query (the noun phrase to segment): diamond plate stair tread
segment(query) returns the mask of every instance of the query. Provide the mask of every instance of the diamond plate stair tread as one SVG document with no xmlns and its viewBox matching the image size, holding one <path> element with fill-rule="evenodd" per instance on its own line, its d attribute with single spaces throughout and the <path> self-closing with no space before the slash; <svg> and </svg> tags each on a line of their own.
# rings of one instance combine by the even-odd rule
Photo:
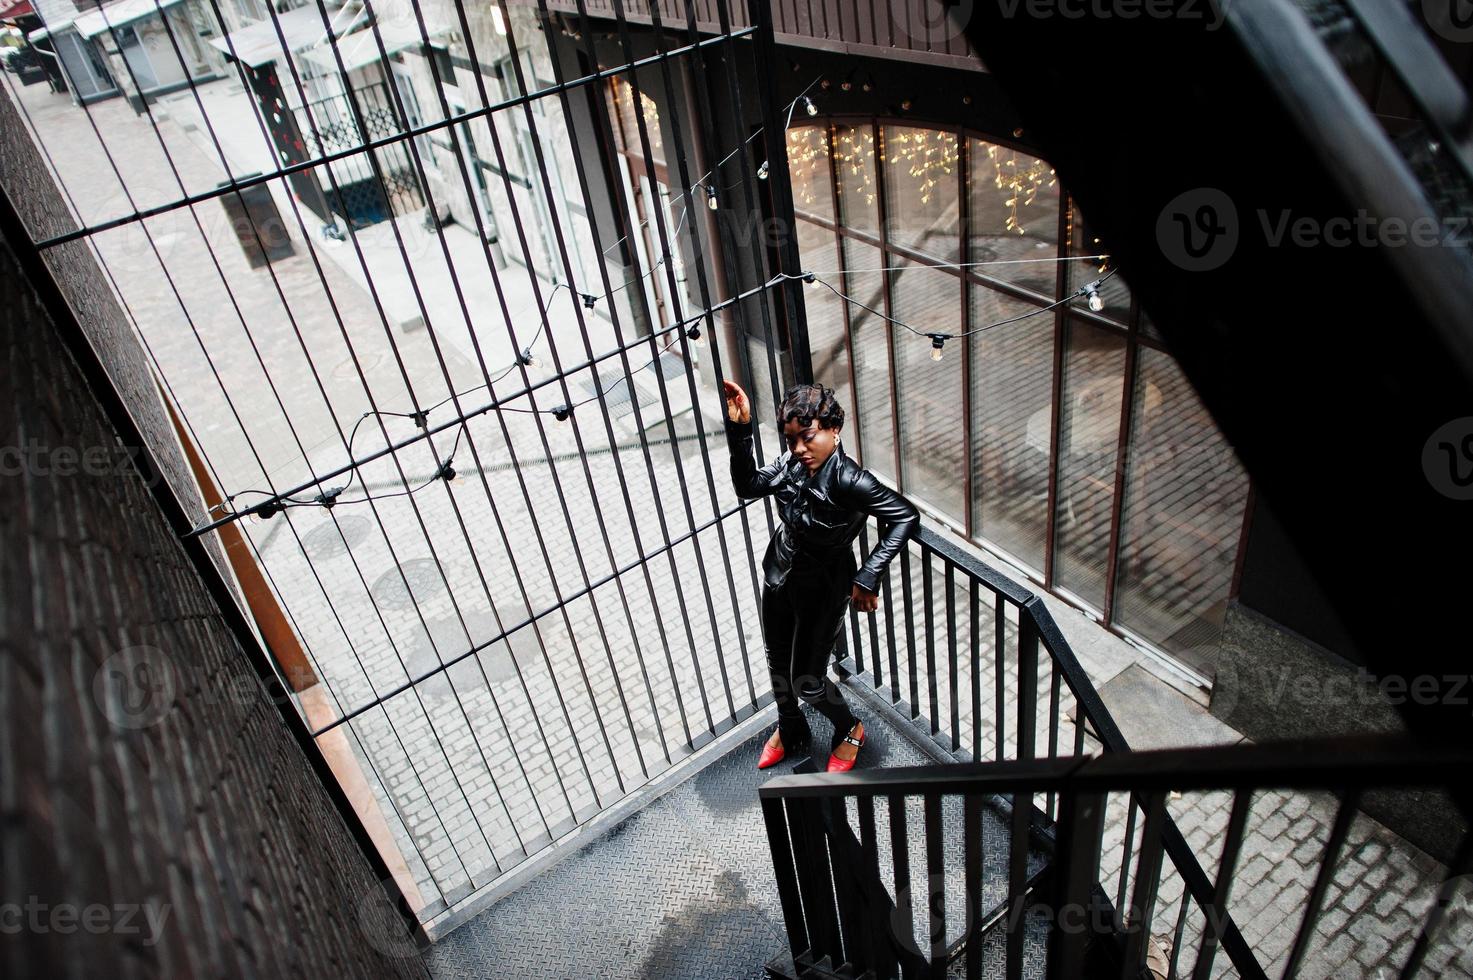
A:
<svg viewBox="0 0 1473 980">
<path fill-rule="evenodd" d="M 594 841 L 439 941 L 425 957 L 432 976 L 443 978 L 494 977 L 707 978 L 760 978 L 765 963 L 784 949 L 786 941 L 757 790 L 770 777 L 791 772 L 801 760 L 789 760 L 759 773 L 754 762 L 768 734 L 763 730 Z M 946 840 L 945 898 L 948 941 L 962 934 L 964 906 L 960 839 L 963 806 L 959 798 L 943 802 L 943 834 Z M 932 763 L 915 743 L 873 712 L 864 712 L 867 736 L 859 767 L 881 768 Z M 996 906 L 1006 894 L 1006 827 L 1000 815 L 984 807 L 984 909 Z M 914 934 L 925 935 L 925 851 L 921 800 L 910 801 L 909 844 L 916 912 Z M 887 803 L 876 802 L 881 874 L 893 894 Z M 811 716 L 815 750 L 825 757 L 831 731 L 821 717 Z M 1043 865 L 1042 855 L 1030 855 L 1030 872 Z M 852 802 L 849 816 L 857 834 L 857 816 Z"/>
</svg>

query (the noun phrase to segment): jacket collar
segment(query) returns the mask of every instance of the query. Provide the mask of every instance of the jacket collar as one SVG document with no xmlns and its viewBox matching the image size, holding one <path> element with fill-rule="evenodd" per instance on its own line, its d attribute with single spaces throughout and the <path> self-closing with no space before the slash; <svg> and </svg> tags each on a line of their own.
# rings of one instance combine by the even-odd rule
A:
<svg viewBox="0 0 1473 980">
<path fill-rule="evenodd" d="M 843 449 L 842 442 L 838 442 L 833 452 L 816 473 L 812 474 L 808 479 L 806 489 L 813 496 L 826 501 L 830 500 L 831 490 L 841 470 L 846 464 L 848 458 Z"/>
</svg>

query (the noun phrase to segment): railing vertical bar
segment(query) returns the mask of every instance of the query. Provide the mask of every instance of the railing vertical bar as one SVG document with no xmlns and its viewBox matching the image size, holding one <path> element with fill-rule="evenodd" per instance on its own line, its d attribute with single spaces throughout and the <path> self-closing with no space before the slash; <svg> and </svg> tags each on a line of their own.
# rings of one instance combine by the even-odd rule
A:
<svg viewBox="0 0 1473 980">
<path fill-rule="evenodd" d="M 909 699 L 912 721 L 919 716 L 920 706 L 914 630 L 914 606 L 911 580 L 910 557 L 910 549 L 908 545 L 900 549 L 899 556 L 901 571 L 903 602 L 903 614 L 907 652 L 908 682 Z"/>
<path fill-rule="evenodd" d="M 1342 798 L 1325 849 L 1321 856 L 1321 865 L 1308 899 L 1303 917 L 1291 951 L 1285 973 L 1286 978 L 1295 976 L 1314 933 L 1314 927 L 1330 883 L 1333 878 L 1336 863 L 1357 810 L 1360 794 L 1359 788 L 1350 788 Z"/>
<path fill-rule="evenodd" d="M 1037 627 L 1027 610 L 1023 609 L 1020 614 L 1018 651 L 1019 661 L 1017 755 L 1019 759 L 1030 759 L 1035 756 L 1039 643 Z"/>
<path fill-rule="evenodd" d="M 1121 973 L 1122 980 L 1133 980 L 1145 967 L 1145 959 L 1160 882 L 1164 851 L 1163 825 L 1166 821 L 1166 792 L 1155 791 L 1145 795 L 1141 845 L 1136 871 L 1133 900 L 1129 912 L 1125 955 Z"/>
<path fill-rule="evenodd" d="M 1059 718 L 1061 675 L 1054 660 L 1050 657 L 1049 661 L 1050 679 L 1050 686 L 1048 720 L 1048 739 L 1047 752 L 1048 758 L 1056 758 L 1058 754 Z M 1055 794 L 1050 791 L 1047 795 L 1046 811 L 1051 818 L 1055 815 Z"/>
<path fill-rule="evenodd" d="M 795 959 L 809 948 L 805 927 L 797 872 L 783 802 L 778 799 L 762 799 L 763 816 L 773 860 L 773 870 L 790 950 Z"/>
<path fill-rule="evenodd" d="M 1051 933 L 1047 961 L 1048 980 L 1073 980 L 1084 975 L 1085 952 L 1090 939 L 1090 929 L 1097 924 L 1093 915 L 1097 905 L 1091 900 L 1096 893 L 1099 876 L 1103 829 L 1108 797 L 1104 794 L 1080 793 L 1064 790 L 1060 799 L 1059 835 L 1054 858 L 1054 906 L 1057 920 Z"/>
<path fill-rule="evenodd" d="M 927 686 L 927 704 L 929 720 L 929 733 L 933 736 L 938 734 L 939 726 L 938 676 L 935 643 L 935 623 L 932 578 L 933 551 L 922 544 L 921 549 L 923 615 Z"/>
<path fill-rule="evenodd" d="M 843 950 L 843 963 L 847 963 L 856 974 L 864 974 L 871 966 L 869 957 L 870 941 L 861 904 L 859 869 L 840 849 L 840 836 L 851 833 L 847 810 L 847 798 L 843 796 L 829 796 L 816 801 L 826 815 L 830 830 L 830 848 L 833 859 L 831 863 Z M 835 965 L 841 964 L 836 958 Z"/>
<path fill-rule="evenodd" d="M 960 746 L 960 720 L 958 678 L 958 661 L 956 636 L 955 581 L 955 567 L 950 561 L 946 561 L 944 582 L 946 593 L 945 603 L 947 626 L 947 641 L 949 676 L 951 749 L 954 753 Z"/>
<path fill-rule="evenodd" d="M 1190 897 L 1189 891 L 1184 888 L 1173 936 L 1167 975 L 1167 980 L 1176 980 L 1180 949 L 1185 927 Z"/>
<path fill-rule="evenodd" d="M 788 801 L 790 819 L 798 828 L 798 866 L 804 919 L 811 958 L 815 962 L 827 956 L 837 959 L 839 952 L 839 940 L 835 909 L 835 898 L 826 837 L 819 808 L 821 800 L 796 799 Z"/>
<path fill-rule="evenodd" d="M 894 976 L 896 965 L 895 955 L 889 943 L 893 924 L 886 912 L 889 908 L 882 903 L 883 896 L 872 892 L 864 896 L 866 915 L 864 924 L 870 949 L 871 967 L 878 977 Z M 861 843 L 862 880 L 883 885 L 879 873 L 879 863 L 875 813 L 875 798 L 871 794 L 856 797 Z"/>
<path fill-rule="evenodd" d="M 1006 607 L 1003 594 L 999 592 L 994 594 L 994 713 L 996 747 L 994 761 L 1002 761 L 1006 759 L 1005 736 L 1005 706 L 1006 702 L 1005 681 L 1005 641 Z"/>
<path fill-rule="evenodd" d="M 927 864 L 928 940 L 928 975 L 935 978 L 945 978 L 947 948 L 945 894 L 946 890 L 945 847 L 942 825 L 942 799 L 939 793 L 928 793 L 924 798 L 924 814 Z"/>
<path fill-rule="evenodd" d="M 1133 850 L 1136 816 L 1136 809 L 1132 797 L 1127 793 L 1124 798 L 1127 811 L 1125 831 L 1122 848 L 1123 848 L 1115 905 L 1117 912 L 1121 912 L 1124 908 L 1129 878 L 1129 872 Z"/>
<path fill-rule="evenodd" d="M 898 647 L 896 641 L 895 629 L 896 619 L 894 605 L 894 594 L 891 582 L 891 576 L 887 575 L 882 579 L 882 588 L 885 611 L 885 626 L 891 682 L 891 703 L 895 704 L 902 700 L 903 696 L 901 689 Z M 907 552 L 902 548 L 901 556 Z M 864 546 L 868 548 L 867 541 Z M 864 536 L 867 537 L 867 529 Z"/>
<path fill-rule="evenodd" d="M 982 847 L 981 812 L 982 798 L 976 794 L 967 794 L 964 798 L 963 824 L 966 913 L 964 920 L 966 935 L 966 980 L 981 980 L 982 915 L 982 886 L 981 875 L 983 862 Z"/>
<path fill-rule="evenodd" d="M 1197 960 L 1193 972 L 1193 980 L 1209 980 L 1212 966 L 1221 936 L 1223 919 L 1233 880 L 1233 873 L 1244 837 L 1247 819 L 1252 805 L 1252 791 L 1239 789 L 1235 791 L 1218 867 L 1218 873 L 1209 905 L 1203 910 L 1205 919 Z"/>
<path fill-rule="evenodd" d="M 910 871 L 906 800 L 902 794 L 889 794 L 887 798 L 896 907 L 894 922 L 897 932 L 896 939 L 902 949 L 911 950 L 918 949 L 914 935 L 913 884 Z M 908 956 L 901 959 L 902 980 L 916 980 L 914 960 Z"/>
<path fill-rule="evenodd" d="M 981 704 L 980 603 L 980 584 L 977 578 L 969 576 L 970 652 L 969 658 L 971 681 L 972 761 L 981 761 L 981 734 L 982 712 Z"/>
<path fill-rule="evenodd" d="M 1018 790 L 1012 794 L 1013 811 L 1011 816 L 1009 874 L 1009 895 L 1007 907 L 1007 944 L 1006 971 L 1008 980 L 1021 980 L 1023 973 L 1024 942 L 1026 931 L 1026 913 L 1024 898 L 1028 878 L 1027 863 L 1030 839 L 1031 811 L 1033 807 L 1032 793 Z"/>
</svg>

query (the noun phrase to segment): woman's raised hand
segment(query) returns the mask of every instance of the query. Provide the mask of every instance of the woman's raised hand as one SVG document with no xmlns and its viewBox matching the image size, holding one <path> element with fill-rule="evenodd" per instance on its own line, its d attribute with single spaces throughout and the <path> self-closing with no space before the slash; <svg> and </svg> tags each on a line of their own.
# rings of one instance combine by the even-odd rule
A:
<svg viewBox="0 0 1473 980">
<path fill-rule="evenodd" d="M 726 402 L 728 419 L 734 422 L 741 423 L 749 422 L 751 418 L 750 403 L 748 397 L 742 388 L 734 382 L 723 379 L 722 383 Z"/>
</svg>

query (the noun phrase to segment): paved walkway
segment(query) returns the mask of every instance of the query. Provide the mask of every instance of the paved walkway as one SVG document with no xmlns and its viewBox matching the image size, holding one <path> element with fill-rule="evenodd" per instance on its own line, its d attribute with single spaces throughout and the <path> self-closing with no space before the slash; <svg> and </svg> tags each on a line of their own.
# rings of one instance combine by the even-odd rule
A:
<svg viewBox="0 0 1473 980">
<path fill-rule="evenodd" d="M 362 469 L 363 481 L 380 500 L 322 508 L 297 508 L 247 531 L 337 710 L 358 711 L 348 730 L 393 832 L 435 915 L 683 756 L 682 747 L 767 694 L 758 627 L 756 565 L 770 530 L 761 507 L 691 533 L 734 505 L 720 440 L 719 400 L 683 362 L 665 360 L 666 406 L 653 370 L 630 393 L 611 361 L 598 382 L 585 370 L 536 393 L 539 409 L 586 397 L 597 382 L 611 393 L 607 415 L 593 402 L 564 422 L 515 410 L 491 413 Z M 252 269 L 216 200 L 97 235 L 94 242 L 220 485 L 229 493 L 290 487 L 349 459 L 345 438 L 366 408 L 407 413 L 486 383 L 530 335 L 527 323 L 479 300 L 471 324 L 460 314 L 436 241 L 411 250 L 416 277 L 431 284 L 428 326 L 410 330 L 382 316 L 351 267 L 360 252 L 348 245 L 326 250 L 304 212 L 305 235 L 286 195 L 276 189 L 296 255 Z M 204 127 L 176 98 L 159 124 L 168 160 L 147 120 L 116 99 L 82 110 L 36 85 L 18 92 L 83 220 L 95 222 L 212 187 L 225 175 Z M 1412 922 L 1443 870 L 1399 838 L 1365 820 L 1333 890 L 1323 949 L 1312 960 L 1324 974 L 1371 976 L 1406 953 Z M 1053 599 L 1047 602 L 1135 745 L 1239 738 L 1210 720 L 1155 662 Z M 1253 910 L 1244 928 L 1270 962 L 1285 955 L 1285 912 L 1306 893 L 1313 842 L 1325 836 L 1326 808 L 1311 797 L 1267 795 L 1261 804 L 1262 829 L 1245 850 L 1241 907 Z M 567 365 L 610 348 L 612 326 L 592 320 L 587 341 L 566 307 L 553 318 L 549 336 Z M 1221 800 L 1178 800 L 1184 832 L 1209 855 L 1220 843 L 1225 814 Z M 409 418 L 365 422 L 352 445 L 355 455 L 414 433 Z M 383 225 L 367 231 L 361 244 L 375 281 L 398 256 Z M 209 93 L 210 113 L 223 124 L 250 118 L 224 81 Z M 959 735 L 991 734 L 992 685 L 978 720 L 962 698 Z M 545 357 L 525 375 L 515 370 L 491 389 L 503 396 L 553 374 Z M 516 625 L 519 629 L 408 690 L 378 699 Z M 428 481 L 452 454 L 460 483 L 431 485 L 411 496 L 387 496 Z M 237 128 L 226 152 L 250 155 Z M 237 173 L 261 166 L 253 157 L 231 163 Z M 650 360 L 647 347 L 629 358 L 634 369 Z M 1447 970 L 1469 974 L 1466 953 Z M 448 407 L 431 412 L 432 425 L 451 416 Z M 92 131 L 105 133 L 111 162 Z"/>
</svg>

